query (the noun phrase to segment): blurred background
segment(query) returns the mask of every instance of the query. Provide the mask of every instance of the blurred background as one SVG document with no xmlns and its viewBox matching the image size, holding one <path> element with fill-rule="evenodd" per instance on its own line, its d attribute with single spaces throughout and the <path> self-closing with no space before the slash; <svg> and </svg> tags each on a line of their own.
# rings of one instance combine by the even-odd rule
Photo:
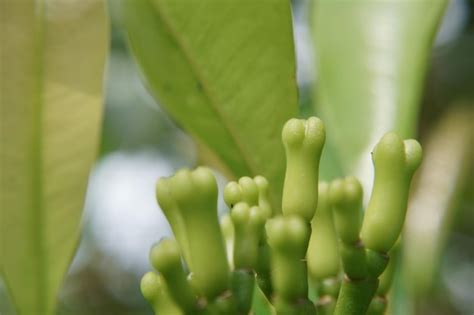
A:
<svg viewBox="0 0 474 315">
<path fill-rule="evenodd" d="M 116 7 L 116 0 L 109 3 L 112 27 L 111 49 L 106 76 L 106 102 L 100 155 L 90 180 L 83 220 L 83 235 L 75 258 L 60 294 L 59 315 L 99 315 L 153 314 L 139 292 L 139 282 L 142 275 L 149 270 L 148 251 L 152 244 L 171 231 L 155 200 L 154 186 L 160 176 L 169 176 L 179 168 L 195 166 L 199 161 L 193 141 L 176 126 L 147 92 L 128 50 Z M 436 39 L 425 84 L 422 109 L 419 124 L 419 139 L 426 151 L 426 158 L 411 199 L 406 238 L 413 240 L 414 250 L 419 254 L 406 257 L 413 270 L 397 274 L 392 310 L 402 315 L 405 308 L 415 308 L 417 314 L 474 314 L 474 194 L 472 156 L 474 85 L 474 32 L 473 1 L 454 0 L 450 3 Z M 318 77 L 313 58 L 314 54 L 309 27 L 308 6 L 310 1 L 294 0 L 293 7 L 301 112 L 305 115 L 313 112 L 311 87 Z M 13 315 L 3 288 L 1 287 L 0 314 Z M 421 258 L 428 257 L 439 257 L 439 264 L 434 261 L 429 265 Z M 417 275 L 418 281 L 411 283 L 410 271 Z M 422 224 L 423 229 L 410 229 L 410 226 Z M 224 186 L 225 179 L 219 175 L 219 185 Z M 219 208 L 225 212 L 222 201 Z"/>
</svg>

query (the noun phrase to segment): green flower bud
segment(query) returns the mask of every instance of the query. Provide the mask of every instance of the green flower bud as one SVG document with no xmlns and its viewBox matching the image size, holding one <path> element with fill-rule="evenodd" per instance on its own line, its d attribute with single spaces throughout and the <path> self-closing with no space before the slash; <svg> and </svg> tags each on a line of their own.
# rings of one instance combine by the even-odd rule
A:
<svg viewBox="0 0 474 315">
<path fill-rule="evenodd" d="M 317 210 L 311 223 L 312 231 L 307 253 L 308 270 L 311 277 L 314 281 L 335 277 L 339 274 L 340 266 L 340 261 L 337 236 L 334 225 L 333 218 L 333 214 L 329 200 L 329 185 L 325 182 L 319 182 L 319 194 Z"/>
<path fill-rule="evenodd" d="M 224 200 L 231 209 L 237 203 L 242 201 L 247 203 L 248 205 L 253 206 L 258 204 L 259 190 L 255 181 L 251 178 L 246 176 L 239 179 L 238 183 L 236 182 L 229 182 L 226 186 L 224 190 Z"/>
<path fill-rule="evenodd" d="M 161 280 L 159 275 L 153 272 L 147 272 L 142 278 L 140 287 L 141 289 L 142 294 L 148 302 L 152 305 L 154 305 L 156 301 L 160 294 L 160 292 L 163 288 L 162 280 Z"/>
<path fill-rule="evenodd" d="M 257 206 L 250 207 L 244 202 L 239 202 L 232 208 L 231 217 L 234 228 L 234 265 L 236 269 L 243 269 L 252 270 L 256 268 L 258 256 L 259 244 L 263 232 L 263 228 L 266 218 L 261 209 Z"/>
<path fill-rule="evenodd" d="M 323 123 L 319 118 L 313 117 L 306 120 L 290 119 L 284 126 L 282 133 L 282 140 L 285 147 L 287 163 L 283 192 L 282 207 L 283 214 L 288 215 L 299 215 L 309 223 L 314 215 L 316 209 L 318 196 L 316 192 L 318 192 L 319 163 L 322 150 L 325 140 L 325 131 Z"/>
<path fill-rule="evenodd" d="M 343 242 L 347 244 L 354 244 L 359 241 L 359 234 L 361 226 L 362 216 L 362 187 L 359 182 L 355 177 L 348 177 L 344 179 L 337 179 L 331 182 L 329 190 L 330 192 L 330 201 L 334 210 L 334 219 L 337 232 L 338 235 Z"/>
<path fill-rule="evenodd" d="M 255 285 L 255 272 L 246 270 L 239 269 L 241 270 L 234 270 L 231 277 L 232 279 L 232 290 L 235 301 L 236 301 L 237 311 L 238 314 L 248 314 L 251 308 L 252 304 L 253 297 Z"/>
<path fill-rule="evenodd" d="M 251 206 L 259 204 L 258 203 L 258 196 L 259 192 L 258 187 L 254 180 L 252 178 L 248 177 L 244 176 L 246 177 L 241 177 L 238 182 L 240 187 L 241 187 L 243 201 L 247 203 L 247 204 Z"/>
<path fill-rule="evenodd" d="M 232 181 L 227 184 L 224 190 L 224 200 L 230 209 L 231 208 L 240 202 L 244 202 L 251 206 L 258 205 L 265 214 L 267 218 L 270 218 L 272 214 L 272 210 L 269 197 L 268 181 L 262 176 L 257 176 L 253 179 L 245 177 L 240 178 L 238 182 Z"/>
<path fill-rule="evenodd" d="M 258 188 L 258 205 L 261 210 L 265 215 L 267 219 L 271 217 L 272 217 L 273 213 L 270 201 L 269 192 L 269 184 L 266 178 L 262 176 L 255 176 L 254 180 Z"/>
<path fill-rule="evenodd" d="M 147 272 L 142 278 L 141 282 L 140 287 L 142 294 L 151 306 L 153 307 L 154 313 L 158 315 L 162 314 L 177 315 L 182 315 L 181 311 L 176 305 L 167 292 L 167 288 L 164 282 L 161 277 L 157 274 L 153 272 Z"/>
<path fill-rule="evenodd" d="M 362 188 L 358 180 L 354 177 L 346 177 L 348 178 L 334 180 L 330 185 L 330 200 L 334 210 L 334 219 L 337 232 L 340 239 L 340 251 L 344 272 L 349 279 L 354 280 L 358 280 L 365 279 L 368 275 L 368 269 L 366 261 L 366 256 L 365 249 L 359 238 L 359 234 L 361 226 L 362 214 L 362 199 L 363 195 Z"/>
<path fill-rule="evenodd" d="M 159 205 L 171 227 L 174 235 L 180 245 L 185 260 L 187 264 L 190 269 L 192 268 L 191 263 L 191 258 L 189 255 L 189 245 L 187 241 L 187 234 L 185 225 L 179 209 L 175 201 L 171 195 L 169 188 L 170 178 L 160 178 L 157 183 L 156 188 L 156 194 Z"/>
<path fill-rule="evenodd" d="M 361 237 L 366 247 L 372 250 L 380 252 L 387 252 L 395 243 L 401 231 L 405 218 L 410 184 L 412 176 L 420 164 L 422 159 L 422 149 L 418 142 L 414 140 L 402 140 L 396 133 L 386 133 L 376 146 L 373 152 L 373 160 L 375 171 L 375 175 L 373 189 L 364 220 L 361 233 Z"/>
<path fill-rule="evenodd" d="M 240 185 L 236 182 L 235 181 L 231 181 L 225 186 L 224 191 L 224 195 L 223 193 L 225 203 L 226 203 L 229 208 L 233 208 L 234 205 L 243 200 L 241 189 Z"/>
<path fill-rule="evenodd" d="M 297 216 L 287 216 L 289 217 L 278 216 L 268 221 L 266 227 L 267 239 L 272 251 L 272 274 L 273 286 L 277 295 L 281 298 L 287 301 L 296 301 L 297 299 L 306 298 L 308 293 L 307 276 L 307 270 L 304 261 L 310 235 L 309 225 Z"/>
<path fill-rule="evenodd" d="M 308 226 L 299 216 L 279 216 L 269 220 L 265 226 L 268 238 L 268 242 L 273 251 L 280 253 L 290 253 L 299 259 L 304 258 L 306 253 L 310 231 Z"/>
<path fill-rule="evenodd" d="M 197 305 L 194 295 L 187 281 L 186 276 L 181 263 L 181 256 L 178 243 L 174 240 L 170 239 L 164 239 L 150 249 L 150 260 L 153 267 L 161 273 L 166 282 L 168 289 L 170 295 L 179 307 L 186 313 L 194 311 Z"/>
<path fill-rule="evenodd" d="M 226 213 L 221 217 L 220 224 L 221 232 L 224 238 L 225 242 L 226 250 L 229 266 L 233 267 L 233 259 L 234 237 L 234 228 L 230 214 L 231 213 Z"/>
<path fill-rule="evenodd" d="M 210 170 L 202 166 L 193 171 L 185 170 L 178 171 L 175 176 L 159 181 L 157 188 L 157 195 L 160 206 L 172 204 L 177 205 L 172 210 L 177 212 L 169 215 L 173 220 L 179 222 L 184 227 L 185 237 L 177 238 L 184 252 L 184 256 L 193 274 L 193 282 L 199 291 L 208 298 L 212 299 L 229 288 L 229 268 L 227 261 L 224 242 L 221 233 L 217 215 L 217 186 L 215 178 Z M 175 229 L 182 232 L 180 228 Z M 174 222 L 169 222 L 173 226 Z"/>
</svg>

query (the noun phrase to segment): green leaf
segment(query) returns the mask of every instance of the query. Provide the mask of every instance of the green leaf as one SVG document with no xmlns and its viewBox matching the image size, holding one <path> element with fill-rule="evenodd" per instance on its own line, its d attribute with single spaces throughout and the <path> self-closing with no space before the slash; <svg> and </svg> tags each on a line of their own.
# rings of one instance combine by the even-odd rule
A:
<svg viewBox="0 0 474 315">
<path fill-rule="evenodd" d="M 345 173 L 355 173 L 366 181 L 370 181 L 372 169 L 370 153 L 377 141 L 388 131 L 395 131 L 405 138 L 413 137 L 416 131 L 418 111 L 424 78 L 434 36 L 447 0 L 417 1 L 379 0 L 344 1 L 340 0 L 320 0 L 313 6 L 313 32 L 316 48 L 316 60 L 318 75 L 317 86 L 314 90 L 317 101 L 317 111 L 326 124 L 329 145 L 337 149 L 339 161 Z"/>
<path fill-rule="evenodd" d="M 122 0 L 122 12 L 131 47 L 151 91 L 170 115 L 209 153 L 226 168 L 226 173 L 233 177 L 260 175 L 266 176 L 271 184 L 271 197 L 275 207 L 281 199 L 285 160 L 281 138 L 281 129 L 285 121 L 297 114 L 297 93 L 290 2 L 286 0 L 235 1 L 147 0 Z"/>
<path fill-rule="evenodd" d="M 472 165 L 472 143 L 474 132 L 472 123 L 474 116 L 472 104 L 461 104 L 444 113 L 437 125 L 431 132 L 424 146 L 424 160 L 419 175 L 416 187 L 413 191 L 408 209 L 404 233 L 403 261 L 405 280 L 404 290 L 408 292 L 407 297 L 414 298 L 420 297 L 429 292 L 437 278 L 441 261 L 461 201 L 462 194 L 466 189 L 470 180 L 472 181 L 472 171 L 470 172 Z"/>
<path fill-rule="evenodd" d="M 80 219 L 89 171 L 95 159 L 99 141 L 102 107 L 102 81 L 105 59 L 108 49 L 108 25 L 103 2 L 98 0 L 76 1 L 42 0 L 1 1 L 0 35 L 1 55 L 0 79 L 0 203 L 1 267 L 4 278 L 19 314 L 52 314 L 58 289 L 75 250 L 80 230 Z"/>
</svg>

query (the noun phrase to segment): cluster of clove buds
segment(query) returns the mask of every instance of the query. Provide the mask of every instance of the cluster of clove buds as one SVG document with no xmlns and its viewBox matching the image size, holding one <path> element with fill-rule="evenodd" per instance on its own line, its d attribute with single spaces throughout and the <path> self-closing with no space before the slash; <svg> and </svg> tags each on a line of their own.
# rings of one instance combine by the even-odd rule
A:
<svg viewBox="0 0 474 315">
<path fill-rule="evenodd" d="M 250 314 L 254 300 L 259 297 L 268 300 L 274 313 L 283 315 L 292 314 L 379 315 L 384 314 L 387 304 L 386 296 L 390 286 L 394 260 L 389 257 L 393 255 L 404 222 L 411 179 L 422 160 L 421 146 L 414 140 L 404 140 L 394 133 L 385 134 L 371 153 L 375 170 L 373 188 L 367 208 L 363 210 L 363 190 L 356 177 L 336 179 L 329 183 L 319 181 L 319 163 L 325 140 L 325 127 L 320 119 L 313 117 L 306 120 L 292 118 L 284 126 L 282 136 L 287 162 L 281 204 L 274 205 L 269 198 L 269 183 L 263 176 L 247 177 L 228 183 L 224 190 L 224 200 L 231 211 L 219 220 L 217 209 L 218 190 L 214 175 L 208 168 L 200 167 L 194 170 L 180 170 L 173 177 L 159 179 L 157 186 L 157 200 L 172 228 L 175 239 L 163 239 L 150 250 L 150 261 L 156 272 L 149 272 L 142 278 L 141 291 L 158 315 L 191 314 Z M 309 287 L 314 288 L 315 294 L 309 294 Z"/>
</svg>

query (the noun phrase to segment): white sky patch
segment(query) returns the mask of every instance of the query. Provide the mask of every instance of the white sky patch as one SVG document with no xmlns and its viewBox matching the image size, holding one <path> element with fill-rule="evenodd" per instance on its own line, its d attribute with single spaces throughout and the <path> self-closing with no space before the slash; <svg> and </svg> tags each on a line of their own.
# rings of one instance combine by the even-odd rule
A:
<svg viewBox="0 0 474 315">
<path fill-rule="evenodd" d="M 155 186 L 159 177 L 171 175 L 174 171 L 166 160 L 153 152 L 145 151 L 146 152 L 131 153 L 117 152 L 109 155 L 99 162 L 91 178 L 86 205 L 89 226 L 96 246 L 115 261 L 117 265 L 138 275 L 142 274 L 151 268 L 148 259 L 149 248 L 162 237 L 171 235 L 171 230 L 157 203 L 155 196 Z"/>
<path fill-rule="evenodd" d="M 309 25 L 310 15 L 309 4 L 306 0 L 301 2 L 293 6 L 293 34 L 294 38 L 297 68 L 297 81 L 300 86 L 310 85 L 315 78 L 315 66 L 313 46 Z"/>
</svg>

